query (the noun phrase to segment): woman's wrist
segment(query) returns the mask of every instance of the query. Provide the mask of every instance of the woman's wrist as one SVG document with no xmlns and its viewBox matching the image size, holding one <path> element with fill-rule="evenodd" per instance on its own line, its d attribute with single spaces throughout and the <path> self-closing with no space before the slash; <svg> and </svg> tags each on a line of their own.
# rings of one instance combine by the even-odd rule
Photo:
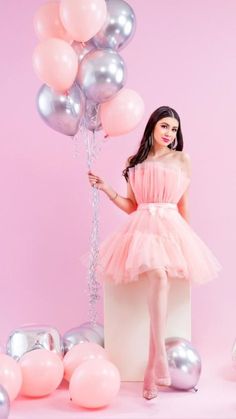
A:
<svg viewBox="0 0 236 419">
<path fill-rule="evenodd" d="M 113 201 L 117 198 L 118 194 L 117 192 L 113 190 L 110 186 L 107 186 L 104 191 L 107 195 L 109 199 Z"/>
<path fill-rule="evenodd" d="M 117 197 L 119 195 L 117 194 L 119 193 L 115 192 L 114 196 L 110 197 L 109 195 L 110 200 L 114 201 Z"/>
</svg>

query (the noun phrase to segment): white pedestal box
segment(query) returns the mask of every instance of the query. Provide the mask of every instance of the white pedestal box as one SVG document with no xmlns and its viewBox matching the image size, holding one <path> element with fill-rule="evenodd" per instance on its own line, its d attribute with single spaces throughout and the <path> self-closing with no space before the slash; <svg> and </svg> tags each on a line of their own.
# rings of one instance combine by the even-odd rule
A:
<svg viewBox="0 0 236 419">
<path fill-rule="evenodd" d="M 131 283 L 115 285 L 105 280 L 104 285 L 104 334 L 105 348 L 109 355 L 111 360 L 117 367 L 121 375 L 121 381 L 143 381 L 144 373 L 148 358 L 150 320 L 147 302 L 147 279 L 141 279 L 138 281 Z M 191 340 L 191 285 L 187 280 L 172 279 L 169 292 L 166 337 L 180 337 Z"/>
</svg>

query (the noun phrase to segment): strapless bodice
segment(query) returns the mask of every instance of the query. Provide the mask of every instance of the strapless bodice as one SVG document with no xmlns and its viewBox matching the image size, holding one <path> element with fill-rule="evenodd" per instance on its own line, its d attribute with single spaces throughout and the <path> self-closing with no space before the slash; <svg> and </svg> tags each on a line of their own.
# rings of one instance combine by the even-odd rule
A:
<svg viewBox="0 0 236 419">
<path fill-rule="evenodd" d="M 129 178 L 131 186 L 134 192 L 137 203 L 162 202 L 178 203 L 178 202 L 190 183 L 190 179 L 180 166 L 178 162 L 172 163 L 160 160 L 146 160 L 129 169 Z"/>
</svg>

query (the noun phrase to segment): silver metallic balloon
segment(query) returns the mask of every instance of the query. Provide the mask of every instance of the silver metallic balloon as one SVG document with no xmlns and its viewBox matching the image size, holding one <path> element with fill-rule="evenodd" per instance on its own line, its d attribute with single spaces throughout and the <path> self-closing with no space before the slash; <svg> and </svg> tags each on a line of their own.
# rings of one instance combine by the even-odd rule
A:
<svg viewBox="0 0 236 419">
<path fill-rule="evenodd" d="M 7 354 L 18 360 L 27 352 L 36 349 L 45 349 L 57 353 L 62 359 L 64 354 L 64 349 L 62 340 L 58 330 L 52 327 L 48 326 L 42 326 L 34 325 L 32 326 L 26 326 L 13 330 L 10 335 L 7 341 L 6 350 Z"/>
<path fill-rule="evenodd" d="M 69 330 L 63 335 L 63 339 L 64 353 L 65 354 L 74 346 L 80 343 L 88 342 L 88 339 L 80 332 L 79 328 L 74 328 Z"/>
<path fill-rule="evenodd" d="M 126 68 L 124 60 L 117 52 L 110 49 L 93 50 L 87 54 L 82 61 L 78 69 L 77 81 L 87 98 L 97 103 L 105 102 L 110 99 L 124 86 L 126 79 Z"/>
<path fill-rule="evenodd" d="M 72 46 L 77 55 L 78 59 L 78 64 L 79 66 L 82 60 L 85 56 L 87 54 L 91 51 L 95 49 L 95 45 L 93 44 L 91 40 L 89 40 L 89 41 L 85 43 L 74 41 L 73 42 L 71 46 Z"/>
<path fill-rule="evenodd" d="M 169 367 L 171 378 L 171 386 L 177 389 L 184 390 L 195 389 L 196 392 L 198 390 L 195 387 L 199 379 L 201 371 L 201 359 L 199 354 L 189 341 L 183 338 L 174 337 L 172 338 L 167 338 L 165 341 L 168 360 Z"/>
<path fill-rule="evenodd" d="M 0 419 L 7 419 L 9 415 L 10 409 L 10 400 L 7 392 L 3 386 L 1 384 L 0 387 Z"/>
<path fill-rule="evenodd" d="M 103 341 L 101 337 L 94 329 L 90 327 L 80 326 L 79 329 L 81 333 L 89 342 L 93 342 L 99 344 L 101 347 L 103 342 Z"/>
<path fill-rule="evenodd" d="M 49 126 L 56 131 L 69 136 L 73 136 L 77 133 L 80 121 L 84 111 L 84 96 L 81 90 L 75 82 L 69 90 L 67 94 L 63 94 L 53 91 L 50 87 L 45 84 L 41 87 L 38 93 L 37 98 L 37 109 L 40 115 L 45 122 Z"/>
<path fill-rule="evenodd" d="M 106 20 L 104 24 L 100 30 L 92 39 L 93 43 L 99 48 L 111 48 L 115 50 L 119 50 L 125 47 L 132 38 L 135 32 L 136 26 L 136 20 L 135 15 L 133 10 L 129 4 L 123 0 L 108 0 L 107 3 L 107 16 Z"/>
<path fill-rule="evenodd" d="M 67 353 L 66 352 L 70 350 L 74 345 L 85 342 L 94 342 L 100 345 L 100 346 L 104 346 L 104 338 L 102 333 L 101 332 L 100 325 L 98 325 L 98 328 L 92 328 L 92 327 L 89 322 L 83 324 L 78 327 L 73 328 L 67 331 L 63 336 L 64 350 L 65 355 Z"/>
<path fill-rule="evenodd" d="M 88 99 L 87 98 L 85 105 L 84 120 L 84 124 L 87 129 L 91 131 L 98 131 L 102 129 L 102 127 L 100 115 L 100 105 Z"/>
<path fill-rule="evenodd" d="M 91 322 L 87 321 L 89 322 L 86 322 L 80 325 L 80 327 L 84 327 L 93 329 L 101 338 L 102 339 L 104 340 L 104 327 L 103 325 L 99 323 L 95 323 L 95 324 L 94 326 Z"/>
</svg>

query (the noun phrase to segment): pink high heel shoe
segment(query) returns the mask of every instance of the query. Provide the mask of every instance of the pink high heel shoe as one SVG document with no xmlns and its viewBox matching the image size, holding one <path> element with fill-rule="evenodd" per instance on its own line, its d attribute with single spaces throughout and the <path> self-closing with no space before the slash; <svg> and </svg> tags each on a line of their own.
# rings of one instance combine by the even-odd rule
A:
<svg viewBox="0 0 236 419">
<path fill-rule="evenodd" d="M 158 391 L 157 387 L 156 387 L 154 371 L 151 377 L 150 375 L 150 371 L 147 367 L 146 372 L 144 377 L 143 390 L 143 397 L 148 400 L 150 400 L 156 397 L 157 397 Z"/>
<path fill-rule="evenodd" d="M 158 393 L 158 391 L 156 387 L 157 386 L 149 388 L 144 388 L 143 391 L 143 397 L 148 400 L 150 400 L 157 397 Z"/>
</svg>

